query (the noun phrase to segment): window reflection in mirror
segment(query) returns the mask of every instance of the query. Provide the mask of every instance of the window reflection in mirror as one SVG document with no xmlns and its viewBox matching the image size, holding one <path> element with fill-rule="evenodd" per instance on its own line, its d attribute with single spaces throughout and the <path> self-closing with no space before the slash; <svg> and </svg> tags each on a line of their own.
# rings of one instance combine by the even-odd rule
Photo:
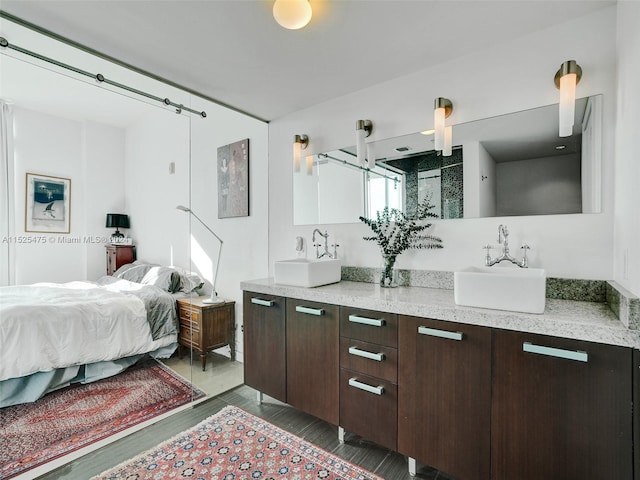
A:
<svg viewBox="0 0 640 480">
<path fill-rule="evenodd" d="M 442 218 L 470 218 L 521 215 L 541 215 L 579 213 L 599 213 L 601 208 L 601 122 L 602 94 L 577 100 L 573 136 L 562 138 L 558 136 L 558 108 L 557 104 L 456 125 L 453 130 L 453 154 L 448 158 L 433 150 L 433 136 L 416 133 L 374 142 L 376 155 L 376 168 L 370 171 L 365 167 L 356 165 L 355 146 L 315 155 L 313 175 L 295 173 L 294 178 L 294 224 L 339 223 L 355 223 L 359 215 L 373 216 L 386 205 L 412 213 L 423 196 L 430 192 L 436 206 L 432 211 Z M 332 164 L 331 170 L 323 171 L 323 164 Z"/>
</svg>

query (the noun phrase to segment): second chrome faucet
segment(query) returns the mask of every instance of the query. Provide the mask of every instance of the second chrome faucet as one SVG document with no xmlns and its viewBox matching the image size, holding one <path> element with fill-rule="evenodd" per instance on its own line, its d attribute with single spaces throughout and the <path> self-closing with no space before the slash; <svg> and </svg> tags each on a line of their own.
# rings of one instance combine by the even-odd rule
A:
<svg viewBox="0 0 640 480">
<path fill-rule="evenodd" d="M 493 259 L 491 258 L 490 253 L 491 245 L 485 245 L 486 252 L 485 261 L 485 265 L 489 267 L 494 265 L 503 261 L 508 261 L 522 268 L 527 268 L 528 264 L 527 251 L 531 248 L 526 244 L 522 245 L 521 249 L 524 251 L 523 258 L 519 260 L 511 256 L 509 252 L 508 238 L 509 234 L 506 225 L 501 224 L 498 228 L 498 243 L 503 245 L 502 255 Z"/>
<path fill-rule="evenodd" d="M 317 228 L 313 231 L 312 238 L 313 246 L 317 247 L 316 248 L 316 258 L 319 259 L 325 256 L 332 259 L 337 259 L 337 248 L 339 245 L 334 243 L 332 246 L 333 248 L 333 253 L 329 252 L 328 239 L 329 235 L 326 230 L 324 234 Z M 324 250 L 321 254 L 319 250 L 320 243 L 316 243 L 316 233 L 317 233 L 324 238 Z"/>
</svg>

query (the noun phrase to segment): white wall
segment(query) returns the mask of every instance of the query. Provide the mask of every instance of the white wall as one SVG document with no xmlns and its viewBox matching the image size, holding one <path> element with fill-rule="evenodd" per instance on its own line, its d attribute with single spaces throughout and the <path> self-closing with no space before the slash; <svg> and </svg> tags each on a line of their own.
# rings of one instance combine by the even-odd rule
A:
<svg viewBox="0 0 640 480">
<path fill-rule="evenodd" d="M 581 171 L 580 155 L 576 154 L 565 155 L 504 162 L 500 162 L 495 165 L 496 189 L 496 201 L 497 215 L 501 216 L 514 215 L 537 215 L 541 212 L 547 212 L 555 214 L 582 212 Z"/>
<path fill-rule="evenodd" d="M 638 208 L 640 203 L 640 136 L 637 129 L 640 124 L 640 54 L 640 2 L 626 1 L 618 1 L 617 39 L 618 49 L 617 60 L 618 84 L 617 115 L 615 120 L 616 130 L 615 207 L 614 279 L 636 295 L 640 297 L 640 217 Z"/>
<path fill-rule="evenodd" d="M 448 220 L 436 220 L 432 233 L 443 238 L 445 248 L 437 251 L 408 251 L 399 256 L 399 268 L 453 270 L 483 263 L 482 246 L 495 237 L 498 224 L 505 223 L 510 228 L 512 244 L 527 242 L 531 247 L 531 266 L 546 268 L 550 276 L 595 279 L 612 279 L 613 171 L 613 126 L 615 107 L 615 44 L 616 10 L 614 6 L 505 44 L 420 71 L 292 114 L 272 122 L 269 129 L 270 173 L 270 269 L 274 260 L 293 256 L 293 239 L 299 235 L 309 238 L 314 226 L 296 227 L 292 221 L 292 191 L 291 140 L 294 134 L 306 134 L 310 137 L 309 154 L 330 151 L 352 144 L 354 121 L 360 119 L 371 119 L 374 126 L 371 141 L 432 128 L 433 99 L 438 96 L 450 98 L 455 106 L 449 122 L 456 124 L 558 102 L 558 92 L 553 83 L 553 77 L 563 60 L 576 59 L 585 72 L 578 88 L 578 97 L 603 93 L 604 137 L 603 214 Z M 369 233 L 363 224 L 322 225 L 341 246 L 342 257 L 347 265 L 376 267 L 380 264 L 378 246 L 361 238 Z"/>
<path fill-rule="evenodd" d="M 496 163 L 493 158 L 489 155 L 484 146 L 478 143 L 479 176 L 478 174 L 474 180 L 479 183 L 480 199 L 479 216 L 486 217 L 490 217 L 495 216 L 497 207 L 496 194 L 496 184 L 497 180 L 496 169 Z"/>
<path fill-rule="evenodd" d="M 207 118 L 203 119 L 195 117 L 191 119 L 191 192 L 190 207 L 224 242 L 216 289 L 220 297 L 235 301 L 237 326 L 236 331 L 237 359 L 242 360 L 243 345 L 242 324 L 243 309 L 240 282 L 249 279 L 266 277 L 268 273 L 268 252 L 267 233 L 269 229 L 268 190 L 268 124 L 224 108 L 200 98 L 193 97 L 193 108 L 204 109 L 207 113 Z M 239 141 L 249 137 L 249 216 L 218 219 L 217 154 L 218 147 Z M 199 272 L 210 281 L 213 273 L 205 266 L 217 261 L 218 243 L 198 222 L 192 220 L 191 256 L 193 269 Z M 197 244 L 203 249 L 205 259 L 199 254 Z"/>
<path fill-rule="evenodd" d="M 117 213 L 125 213 L 129 215 L 131 229 L 127 233 L 131 236 L 136 247 L 136 255 L 139 260 L 165 265 L 172 264 L 189 268 L 189 256 L 188 215 L 175 209 L 178 204 L 188 204 L 189 194 L 189 126 L 190 118 L 150 107 L 149 112 L 126 129 L 126 149 L 125 162 L 122 180 L 125 186 L 125 210 Z M 175 162 L 175 174 L 169 174 L 169 162 Z"/>
<path fill-rule="evenodd" d="M 125 184 L 123 176 L 125 157 L 125 130 L 93 122 L 84 122 L 84 148 L 83 181 L 76 182 L 78 189 L 82 189 L 86 204 L 84 224 L 89 235 L 107 238 L 113 233 L 113 229 L 105 228 L 106 213 L 113 213 L 124 212 L 124 192 Z M 86 269 L 86 278 L 93 281 L 106 274 L 106 256 L 104 242 L 85 243 L 87 260 Z"/>
<path fill-rule="evenodd" d="M 119 129 L 94 123 L 80 122 L 22 108 L 14 105 L 14 138 L 15 170 L 14 184 L 16 213 L 14 231 L 29 242 L 16 244 L 14 249 L 15 283 L 22 284 L 45 281 L 58 282 L 93 279 L 105 274 L 105 257 L 104 244 L 98 238 L 108 233 L 104 226 L 105 208 L 121 203 L 123 191 L 121 177 L 124 155 L 124 132 Z M 25 183 L 26 173 L 34 173 L 71 179 L 70 216 L 70 234 L 25 232 Z"/>
</svg>

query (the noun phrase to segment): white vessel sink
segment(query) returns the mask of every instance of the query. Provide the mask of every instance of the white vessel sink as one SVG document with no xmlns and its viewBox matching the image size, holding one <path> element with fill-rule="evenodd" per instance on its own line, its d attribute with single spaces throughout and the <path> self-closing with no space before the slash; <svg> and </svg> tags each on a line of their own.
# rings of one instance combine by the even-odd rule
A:
<svg viewBox="0 0 640 480">
<path fill-rule="evenodd" d="M 341 261 L 338 259 L 323 259 L 313 260 L 298 258 L 274 262 L 274 277 L 275 283 L 303 287 L 314 287 L 339 282 L 341 279 Z"/>
<path fill-rule="evenodd" d="M 459 305 L 529 313 L 543 313 L 545 308 L 546 292 L 546 273 L 544 269 L 499 267 L 488 267 L 484 268 L 473 267 L 454 273 L 454 291 L 455 303 Z"/>
</svg>

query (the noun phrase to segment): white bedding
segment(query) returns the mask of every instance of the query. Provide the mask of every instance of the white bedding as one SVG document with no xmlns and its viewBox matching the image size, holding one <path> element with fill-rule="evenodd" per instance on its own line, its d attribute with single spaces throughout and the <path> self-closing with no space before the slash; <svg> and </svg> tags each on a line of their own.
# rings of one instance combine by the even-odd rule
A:
<svg viewBox="0 0 640 480">
<path fill-rule="evenodd" d="M 144 302 L 135 296 L 127 295 L 102 288 L 91 282 L 70 282 L 65 284 L 52 284 L 42 283 L 33 285 L 3 287 L 0 305 L 0 380 L 28 375 L 40 371 L 120 358 L 136 354 L 145 353 L 176 342 L 177 335 L 168 335 L 153 341 Z"/>
</svg>

